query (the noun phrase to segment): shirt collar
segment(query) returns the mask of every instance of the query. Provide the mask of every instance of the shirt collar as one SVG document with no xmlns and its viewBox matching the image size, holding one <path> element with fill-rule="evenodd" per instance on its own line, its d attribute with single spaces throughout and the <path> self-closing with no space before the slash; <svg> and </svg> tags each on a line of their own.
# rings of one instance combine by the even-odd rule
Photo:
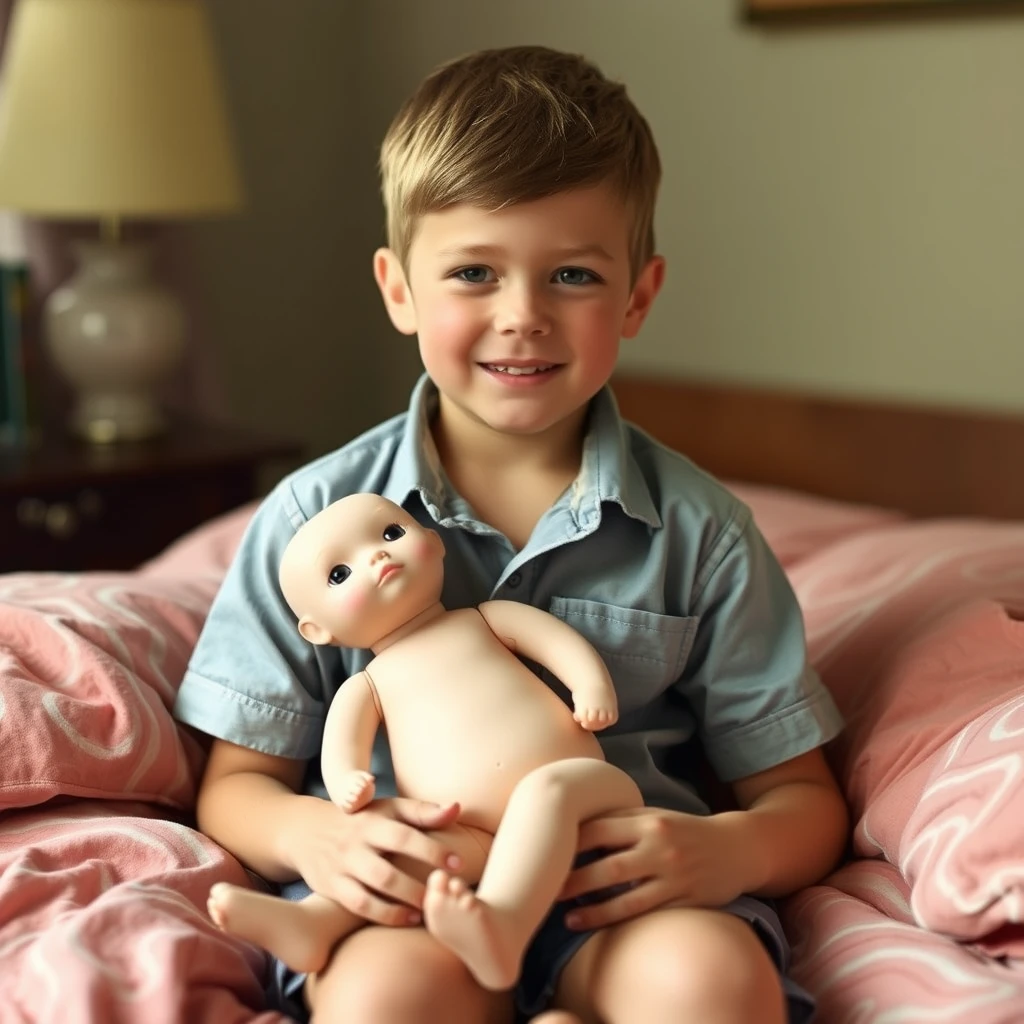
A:
<svg viewBox="0 0 1024 1024">
<path fill-rule="evenodd" d="M 580 472 L 573 484 L 571 502 L 576 517 L 582 524 L 592 518 L 596 522 L 600 520 L 602 502 L 616 503 L 626 515 L 658 529 L 663 523 L 652 498 L 649 487 L 632 451 L 632 430 L 621 416 L 611 387 L 606 385 L 591 401 Z"/>
<path fill-rule="evenodd" d="M 571 488 L 570 503 L 573 515 L 581 525 L 600 522 L 602 502 L 616 503 L 627 515 L 657 529 L 662 522 L 643 474 L 632 453 L 630 429 L 621 417 L 611 388 L 606 385 L 591 401 L 580 471 Z M 439 402 L 437 388 L 427 375 L 423 374 L 415 385 L 389 479 L 382 495 L 403 506 L 413 493 L 417 493 L 431 517 L 438 522 L 451 518 L 453 500 L 430 429 L 430 422 L 436 414 Z"/>
<path fill-rule="evenodd" d="M 436 414 L 439 400 L 436 387 L 427 375 L 422 374 L 412 392 L 402 434 L 383 496 L 407 508 L 408 497 L 417 492 L 427 510 L 435 521 L 439 522 L 449 516 L 448 502 L 449 492 L 445 476 L 430 429 L 430 422 Z"/>
</svg>

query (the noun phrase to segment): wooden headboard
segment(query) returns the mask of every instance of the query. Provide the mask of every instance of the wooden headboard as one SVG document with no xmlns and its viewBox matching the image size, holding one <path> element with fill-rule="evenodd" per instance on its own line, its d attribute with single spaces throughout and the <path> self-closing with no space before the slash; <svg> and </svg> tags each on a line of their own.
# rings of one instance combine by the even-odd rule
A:
<svg viewBox="0 0 1024 1024">
<path fill-rule="evenodd" d="M 1024 417 L 887 402 L 877 402 L 619 373 L 612 383 L 623 415 L 720 478 L 785 487 L 835 499 L 880 505 L 920 516 L 975 516 L 1024 519 Z"/>
</svg>

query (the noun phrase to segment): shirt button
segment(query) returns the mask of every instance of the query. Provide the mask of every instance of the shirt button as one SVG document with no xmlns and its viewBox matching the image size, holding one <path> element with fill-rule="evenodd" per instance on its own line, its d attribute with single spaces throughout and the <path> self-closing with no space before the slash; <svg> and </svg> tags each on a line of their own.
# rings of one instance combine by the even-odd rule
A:
<svg viewBox="0 0 1024 1024">
<path fill-rule="evenodd" d="M 514 572 L 507 578 L 507 585 L 511 588 L 517 588 L 522 581 L 522 575 L 518 572 Z"/>
</svg>

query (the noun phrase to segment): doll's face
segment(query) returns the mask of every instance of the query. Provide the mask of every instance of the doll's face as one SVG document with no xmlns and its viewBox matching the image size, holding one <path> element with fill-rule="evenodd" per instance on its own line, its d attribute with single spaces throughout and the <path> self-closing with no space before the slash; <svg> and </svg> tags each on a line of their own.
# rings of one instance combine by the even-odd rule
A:
<svg viewBox="0 0 1024 1024">
<path fill-rule="evenodd" d="M 300 633 L 312 643 L 335 643 L 357 648 L 369 648 L 439 600 L 443 581 L 443 544 L 438 534 L 422 527 L 400 507 L 376 494 L 355 494 L 333 503 L 300 528 L 286 549 L 279 573 L 283 594 L 299 619 Z"/>
</svg>

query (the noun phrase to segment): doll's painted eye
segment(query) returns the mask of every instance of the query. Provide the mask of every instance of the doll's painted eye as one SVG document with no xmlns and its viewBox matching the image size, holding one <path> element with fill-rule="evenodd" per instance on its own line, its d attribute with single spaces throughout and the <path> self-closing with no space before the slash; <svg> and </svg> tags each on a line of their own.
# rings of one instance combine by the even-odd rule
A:
<svg viewBox="0 0 1024 1024">
<path fill-rule="evenodd" d="M 333 567 L 329 574 L 328 580 L 330 586 L 338 585 L 344 582 L 351 574 L 351 570 L 348 565 L 340 564 Z"/>
<path fill-rule="evenodd" d="M 394 523 L 388 525 L 384 530 L 382 535 L 384 540 L 390 542 L 395 541 L 404 536 L 406 531 L 399 525 Z"/>
</svg>

